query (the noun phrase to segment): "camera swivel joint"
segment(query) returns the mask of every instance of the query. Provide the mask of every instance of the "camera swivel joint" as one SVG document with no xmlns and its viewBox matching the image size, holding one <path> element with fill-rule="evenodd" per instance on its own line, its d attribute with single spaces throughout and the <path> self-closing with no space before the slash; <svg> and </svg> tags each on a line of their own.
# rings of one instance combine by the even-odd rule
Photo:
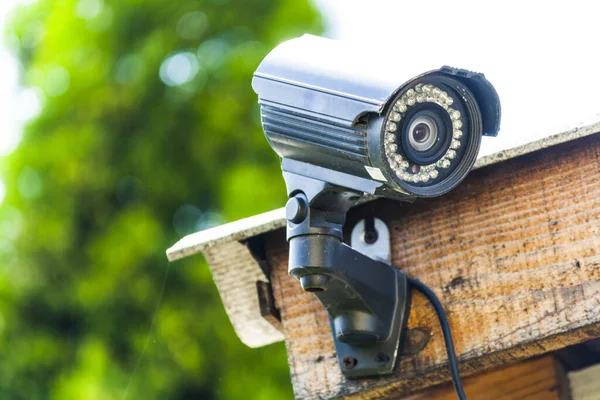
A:
<svg viewBox="0 0 600 400">
<path fill-rule="evenodd" d="M 406 276 L 389 263 L 389 233 L 381 221 L 367 237 L 363 234 L 349 246 L 343 243 L 343 227 L 348 209 L 358 202 L 363 193 L 283 170 L 288 190 L 289 200 L 286 207 L 287 227 L 287 239 L 289 243 L 289 273 L 299 280 L 303 290 L 314 293 L 328 312 L 339 365 L 344 375 L 348 377 L 361 377 L 388 374 L 393 372 L 410 308 L 410 294 Z M 387 240 L 387 255 L 381 256 L 381 246 L 373 246 L 374 242 Z"/>
</svg>

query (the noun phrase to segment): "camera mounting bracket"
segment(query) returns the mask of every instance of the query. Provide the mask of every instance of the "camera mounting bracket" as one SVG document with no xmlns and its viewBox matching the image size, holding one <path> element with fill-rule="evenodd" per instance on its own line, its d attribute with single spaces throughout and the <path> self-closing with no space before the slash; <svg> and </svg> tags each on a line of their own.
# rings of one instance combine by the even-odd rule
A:
<svg viewBox="0 0 600 400">
<path fill-rule="evenodd" d="M 406 276 L 390 264 L 390 251 L 389 232 L 383 221 L 377 219 L 363 220 L 354 228 L 351 236 L 352 247 L 343 243 L 343 227 L 348 209 L 359 201 L 363 193 L 283 170 L 289 197 L 286 207 L 287 235 L 289 246 L 289 273 L 299 280 L 304 290 L 315 294 L 328 312 L 339 365 L 344 376 L 351 378 L 382 375 L 392 373 L 395 367 L 410 307 L 410 294 Z"/>
</svg>

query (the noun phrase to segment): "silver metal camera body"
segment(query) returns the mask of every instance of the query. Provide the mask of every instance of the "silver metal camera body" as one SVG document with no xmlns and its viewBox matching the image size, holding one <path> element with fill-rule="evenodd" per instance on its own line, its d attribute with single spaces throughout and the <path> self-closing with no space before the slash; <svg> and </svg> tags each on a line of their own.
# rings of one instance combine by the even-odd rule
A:
<svg viewBox="0 0 600 400">
<path fill-rule="evenodd" d="M 328 39 L 306 35 L 281 44 L 268 54 L 255 72 L 252 85 L 259 98 L 263 130 L 272 148 L 282 159 L 282 168 L 289 198 L 286 209 L 289 250 L 289 273 L 297 279 L 305 291 L 313 292 L 328 311 L 339 365 L 344 375 L 351 378 L 388 374 L 393 372 L 402 342 L 410 308 L 410 293 L 407 276 L 389 264 L 390 260 L 374 249 L 386 247 L 374 244 L 390 235 L 383 222 L 365 221 L 365 232 L 353 232 L 353 237 L 372 238 L 362 243 L 344 244 L 342 233 L 347 211 L 366 194 L 411 201 L 418 197 L 438 196 L 452 189 L 463 180 L 475 162 L 482 135 L 496 136 L 500 121 L 500 104 L 496 91 L 483 75 L 455 68 L 444 67 L 419 74 L 398 73 L 408 68 L 388 62 L 385 55 L 366 47 L 358 47 Z"/>
<path fill-rule="evenodd" d="M 330 172 L 331 182 L 363 192 L 397 198 L 432 197 L 445 193 L 459 184 L 471 169 L 478 153 L 481 135 L 497 136 L 500 122 L 500 102 L 495 90 L 482 74 L 449 67 L 410 73 L 410 61 L 400 66 L 386 60 L 387 54 L 377 53 L 370 48 L 308 35 L 281 43 L 266 56 L 254 74 L 252 85 L 259 98 L 263 128 L 271 146 L 283 160 L 282 170 L 318 178 L 323 176 L 324 169 L 353 176 L 356 180 Z"/>
</svg>

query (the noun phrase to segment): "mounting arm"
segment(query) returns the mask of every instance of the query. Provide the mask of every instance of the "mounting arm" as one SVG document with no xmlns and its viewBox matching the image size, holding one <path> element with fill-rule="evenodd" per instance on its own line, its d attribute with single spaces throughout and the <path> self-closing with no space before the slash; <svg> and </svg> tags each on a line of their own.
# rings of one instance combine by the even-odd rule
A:
<svg viewBox="0 0 600 400">
<path fill-rule="evenodd" d="M 287 238 L 289 242 L 289 273 L 300 281 L 302 288 L 316 295 L 329 314 L 339 364 L 344 375 L 348 377 L 358 377 L 388 374 L 393 372 L 410 307 L 410 296 L 406 276 L 394 267 L 370 257 L 343 242 L 342 229 L 348 209 L 360 199 L 361 193 L 290 172 L 283 172 L 290 198 L 286 206 L 287 228 Z M 384 235 L 375 234 L 370 241 L 385 240 Z"/>
</svg>

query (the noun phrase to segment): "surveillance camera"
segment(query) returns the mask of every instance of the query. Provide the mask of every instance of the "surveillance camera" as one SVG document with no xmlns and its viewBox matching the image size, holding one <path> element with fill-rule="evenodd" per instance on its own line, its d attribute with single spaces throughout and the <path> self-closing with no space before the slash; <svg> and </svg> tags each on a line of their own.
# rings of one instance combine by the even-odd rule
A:
<svg viewBox="0 0 600 400">
<path fill-rule="evenodd" d="M 367 48 L 358 48 L 342 42 L 308 35 L 281 43 L 266 56 L 254 74 L 252 85 L 259 98 L 263 128 L 270 145 L 282 159 L 283 170 L 370 194 L 403 199 L 438 196 L 456 187 L 466 176 L 476 160 L 482 135 L 497 136 L 500 120 L 500 103 L 496 91 L 483 74 L 447 67 L 406 74 L 403 70 L 410 70 L 410 59 L 401 65 L 386 59 L 387 54 L 377 54 Z"/>
<path fill-rule="evenodd" d="M 303 289 L 315 294 L 329 314 L 339 364 L 344 375 L 351 378 L 388 374 L 394 370 L 410 309 L 410 284 L 432 295 L 419 283 L 392 266 L 381 251 L 385 247 L 384 221 L 368 224 L 383 231 L 354 237 L 371 237 L 368 243 L 347 245 L 343 241 L 343 228 L 347 211 L 360 200 L 364 193 L 409 201 L 419 197 L 438 196 L 456 187 L 472 168 L 479 150 L 482 135 L 495 136 L 499 130 L 500 104 L 496 91 L 483 75 L 456 68 L 423 69 L 409 61 L 401 66 L 370 47 L 357 47 L 332 40 L 306 35 L 281 44 L 268 54 L 255 72 L 252 85 L 259 98 L 263 129 L 272 148 L 282 159 L 282 169 L 290 199 L 286 207 L 289 273 L 299 281 Z M 451 340 L 447 350 L 453 355 Z M 457 375 L 456 362 L 450 364 Z M 380 240 L 383 246 L 373 245 Z"/>
</svg>

